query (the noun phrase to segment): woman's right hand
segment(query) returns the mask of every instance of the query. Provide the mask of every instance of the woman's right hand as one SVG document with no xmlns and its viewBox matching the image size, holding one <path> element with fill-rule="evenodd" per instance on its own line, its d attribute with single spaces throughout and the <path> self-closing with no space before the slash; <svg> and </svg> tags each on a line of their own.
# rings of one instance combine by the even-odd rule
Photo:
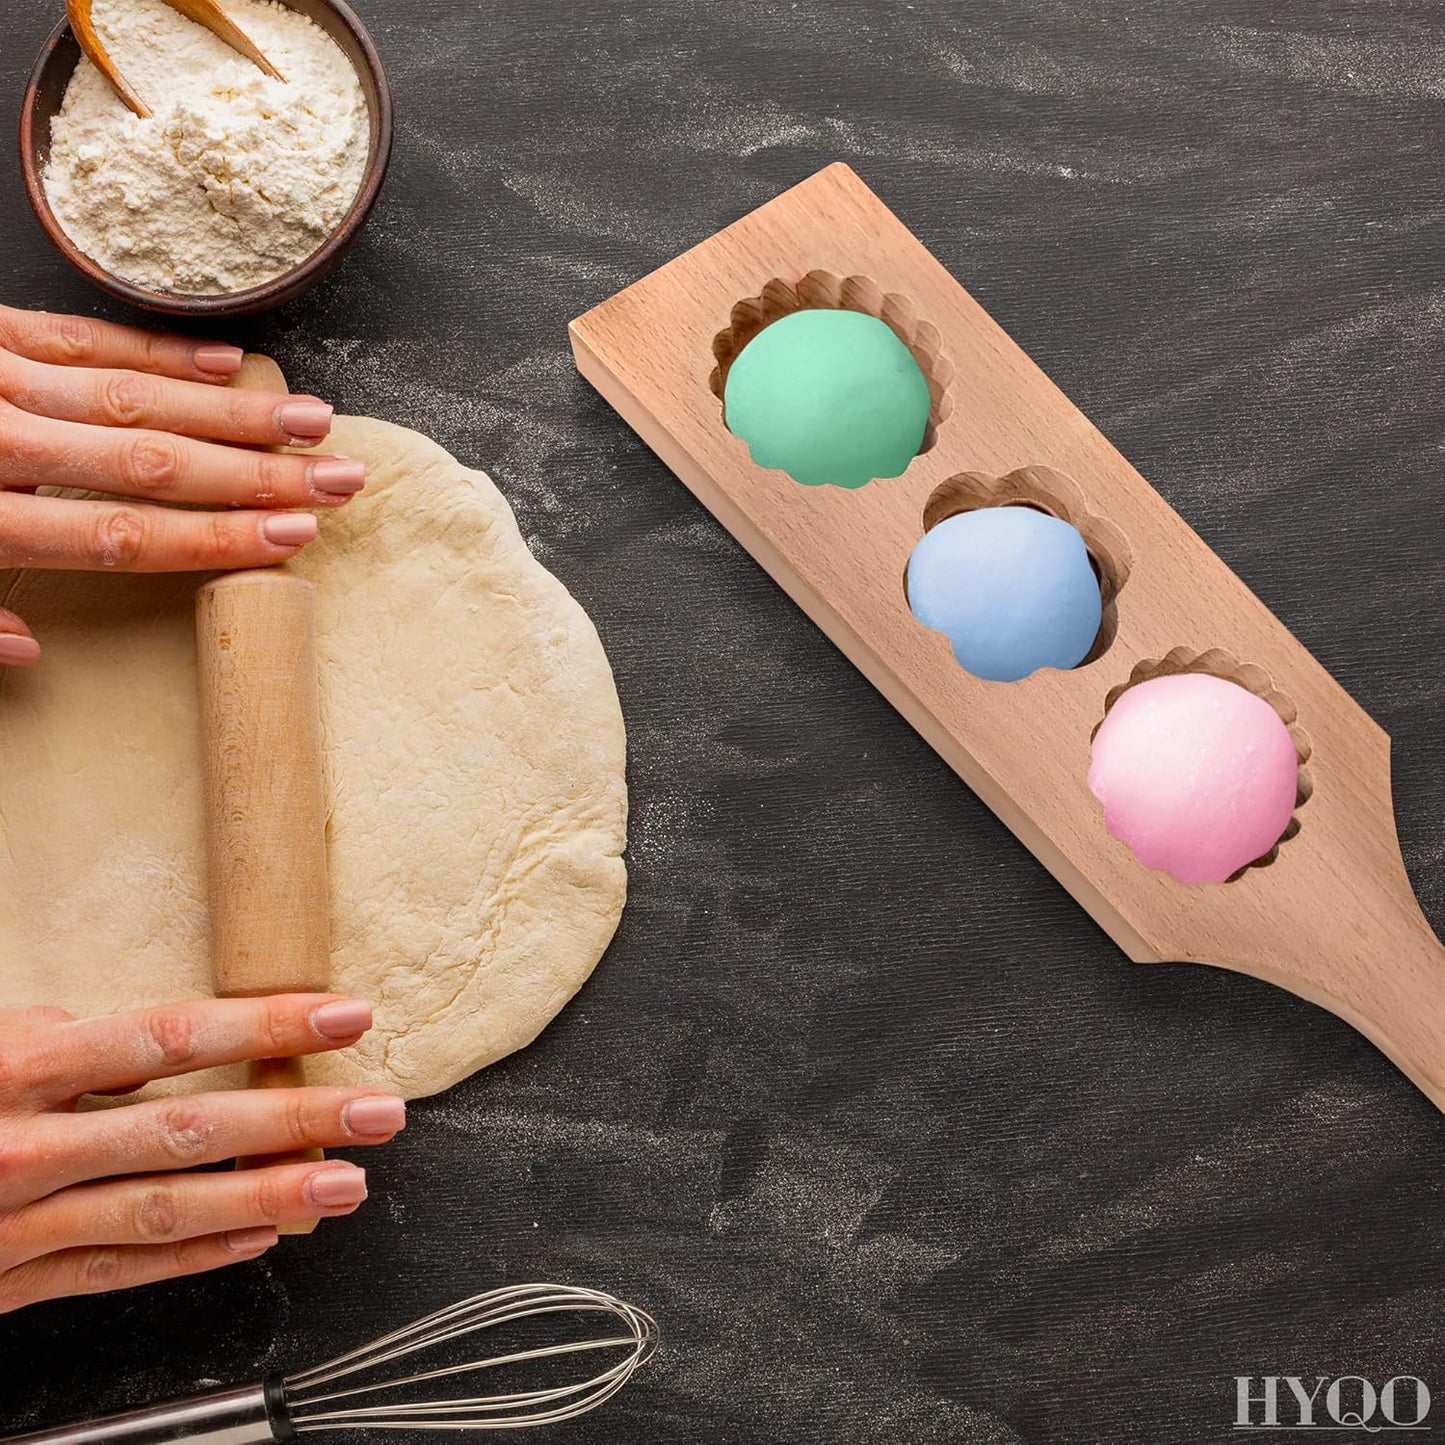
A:
<svg viewBox="0 0 1445 1445">
<path fill-rule="evenodd" d="M 315 1087 L 193 1094 L 76 1113 L 82 1095 L 136 1090 L 149 1082 L 225 1064 L 338 1050 L 356 1042 L 371 1025 L 371 1008 L 361 1001 L 330 995 L 284 995 L 267 998 L 199 1001 L 77 1021 L 58 1008 L 0 1012 L 0 1313 L 49 1298 L 111 1290 L 222 1267 L 258 1256 L 277 1242 L 277 1226 L 349 1214 L 366 1198 L 366 1172 L 343 1160 L 275 1165 L 239 1171 L 184 1173 L 192 1166 L 251 1156 L 384 1144 L 405 1126 L 405 1103 L 377 1090 Z"/>
<path fill-rule="evenodd" d="M 84 318 L 0 307 L 0 569 L 24 567 L 134 572 L 161 572 L 264 567 L 285 561 L 318 534 L 317 510 L 342 507 L 365 485 L 365 465 L 347 457 L 269 449 L 315 447 L 327 437 L 333 408 L 315 397 L 229 388 L 226 384 L 243 366 L 241 349 Z M 35 665 L 44 641 L 33 637 L 23 619 L 0 607 L 0 665 Z M 37 488 L 75 488 L 108 494 L 108 499 L 37 496 Z"/>
</svg>

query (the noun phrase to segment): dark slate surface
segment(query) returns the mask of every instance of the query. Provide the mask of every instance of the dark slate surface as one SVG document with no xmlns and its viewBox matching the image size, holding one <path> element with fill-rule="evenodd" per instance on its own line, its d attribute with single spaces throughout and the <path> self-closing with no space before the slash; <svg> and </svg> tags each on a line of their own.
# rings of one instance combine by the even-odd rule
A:
<svg viewBox="0 0 1445 1445">
<path fill-rule="evenodd" d="M 1445 926 L 1441 523 L 1445 22 L 1438 0 L 801 0 L 785 4 L 362 0 L 399 92 L 394 179 L 365 242 L 337 279 L 288 312 L 229 334 L 274 351 L 295 380 L 343 406 L 416 426 L 495 475 L 537 551 L 591 609 L 611 653 L 631 731 L 632 897 L 615 947 L 583 995 L 535 1047 L 415 1111 L 411 1131 L 372 1163 L 370 1206 L 256 1267 L 115 1298 L 43 1306 L 0 1321 L 0 1417 L 17 1427 L 310 1359 L 476 1287 L 549 1276 L 610 1286 L 654 1307 L 669 1336 L 666 1356 L 626 1397 L 556 1439 L 593 1442 L 1193 1442 L 1227 1437 L 1236 1373 L 1423 1375 L 1445 1399 L 1445 1120 L 1368 1045 L 1333 1017 L 1257 982 L 1201 968 L 1133 968 L 571 370 L 566 320 L 827 162 L 847 158 L 1393 735 L 1403 848 L 1428 913 Z M 0 288 L 17 304 L 96 310 L 30 223 L 10 156 L 0 157 Z M 11 100 L 57 6 L 2 0 L 0 82 Z"/>
</svg>

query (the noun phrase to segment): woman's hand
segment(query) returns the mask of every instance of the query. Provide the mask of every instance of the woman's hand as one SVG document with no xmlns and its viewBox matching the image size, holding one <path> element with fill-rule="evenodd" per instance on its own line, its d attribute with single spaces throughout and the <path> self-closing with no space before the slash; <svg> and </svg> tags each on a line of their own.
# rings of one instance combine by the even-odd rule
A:
<svg viewBox="0 0 1445 1445">
<path fill-rule="evenodd" d="M 405 1126 L 404 1102 L 376 1091 L 317 1087 L 197 1094 L 77 1114 L 75 1104 L 83 1094 L 135 1090 L 150 1081 L 250 1059 L 299 1056 L 347 1047 L 371 1026 L 371 1008 L 365 1002 L 326 995 L 285 995 L 271 998 L 196 1002 L 76 1022 L 61 1010 L 0 1011 L 0 1313 L 53 1297 L 111 1290 L 222 1267 L 261 1254 L 278 1240 L 276 1225 L 349 1214 L 366 1198 L 365 1172 L 343 1161 L 278 1165 L 242 1171 L 183 1173 L 177 1171 L 239 1157 L 384 1143 Z"/>
<path fill-rule="evenodd" d="M 243 353 L 236 347 L 141 331 L 84 318 L 0 308 L 0 568 L 33 567 L 153 572 L 265 566 L 286 560 L 318 533 L 315 515 L 286 509 L 341 506 L 365 484 L 364 464 L 342 457 L 276 454 L 252 448 L 317 445 L 330 431 L 332 408 L 317 398 L 231 389 L 224 384 L 241 368 Z M 41 647 L 20 618 L 0 608 L 0 664 L 27 665 L 39 661 Z M 100 501 L 35 496 L 36 487 L 67 487 L 107 493 L 124 500 Z M 157 503 L 199 503 L 231 510 L 185 511 Z"/>
</svg>

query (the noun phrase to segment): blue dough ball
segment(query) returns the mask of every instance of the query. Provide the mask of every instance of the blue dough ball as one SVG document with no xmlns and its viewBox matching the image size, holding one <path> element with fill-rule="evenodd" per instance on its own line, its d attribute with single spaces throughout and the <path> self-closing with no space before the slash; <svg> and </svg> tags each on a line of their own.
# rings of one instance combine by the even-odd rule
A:
<svg viewBox="0 0 1445 1445">
<path fill-rule="evenodd" d="M 1062 520 L 1020 505 L 979 509 L 949 517 L 928 531 L 913 549 L 906 574 L 910 608 L 921 623 L 948 636 L 957 662 L 971 674 L 987 680 L 1013 683 L 1044 667 L 1071 669 L 1090 652 L 1103 620 L 1100 588 L 1080 532 Z"/>
</svg>

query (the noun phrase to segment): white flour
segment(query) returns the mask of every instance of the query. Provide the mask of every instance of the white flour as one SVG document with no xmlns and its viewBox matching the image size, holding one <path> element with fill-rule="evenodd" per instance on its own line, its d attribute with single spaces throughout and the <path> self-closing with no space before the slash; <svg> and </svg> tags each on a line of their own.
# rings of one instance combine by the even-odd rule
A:
<svg viewBox="0 0 1445 1445">
<path fill-rule="evenodd" d="M 207 31 L 158 0 L 94 0 L 94 23 L 113 61 L 154 115 L 140 120 L 121 103 L 89 60 L 81 60 L 52 125 L 52 150 L 44 181 L 52 210 L 77 246 L 111 273 L 145 288 L 185 294 L 224 294 L 262 285 L 304 260 L 323 244 L 349 209 L 360 187 L 368 152 L 369 119 L 359 79 L 343 51 L 314 22 L 274 0 L 226 0 L 225 10 L 286 79 L 276 82 Z"/>
</svg>

